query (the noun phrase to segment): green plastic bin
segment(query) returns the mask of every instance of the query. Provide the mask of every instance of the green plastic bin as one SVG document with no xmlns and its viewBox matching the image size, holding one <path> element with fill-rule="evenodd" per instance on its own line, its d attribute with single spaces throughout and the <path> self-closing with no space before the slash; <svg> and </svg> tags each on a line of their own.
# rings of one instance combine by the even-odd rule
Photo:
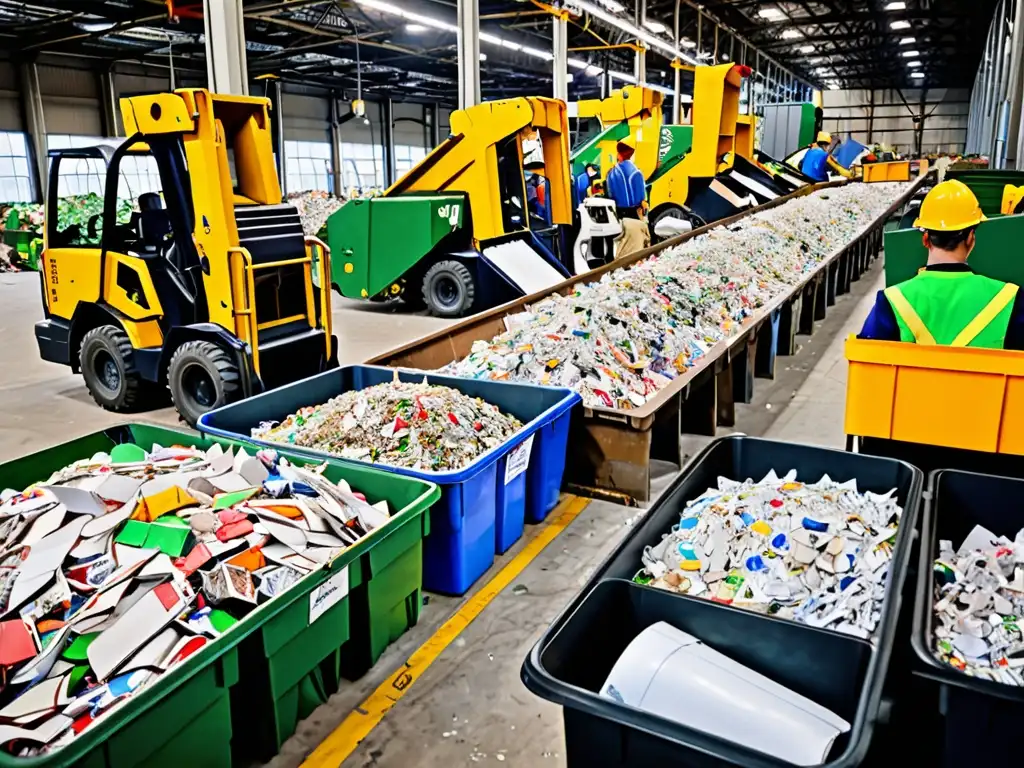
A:
<svg viewBox="0 0 1024 768">
<path fill-rule="evenodd" d="M 47 756 L 20 759 L 0 752 L 0 766 L 82 766 L 93 768 L 224 766 L 268 759 L 294 731 L 298 723 L 337 689 L 350 645 L 358 658 L 362 649 L 379 647 L 380 639 L 396 631 L 393 607 L 415 596 L 416 608 L 410 624 L 418 617 L 422 567 L 414 575 L 409 552 L 420 552 L 429 509 L 441 493 L 435 484 L 356 465 L 329 462 L 324 475 L 333 480 L 344 478 L 371 501 L 388 500 L 394 520 L 344 552 L 327 568 L 310 574 L 283 596 L 265 604 L 194 657 L 142 691 L 64 749 Z M 128 424 L 101 431 L 0 465 L 0 488 L 25 488 L 72 462 L 128 441 L 142 446 L 183 444 L 205 449 L 214 444 L 253 446 L 235 441 L 203 438 L 193 433 L 142 424 Z M 244 734 L 234 745 L 232 733 Z M 286 450 L 280 454 L 295 460 Z"/>
</svg>

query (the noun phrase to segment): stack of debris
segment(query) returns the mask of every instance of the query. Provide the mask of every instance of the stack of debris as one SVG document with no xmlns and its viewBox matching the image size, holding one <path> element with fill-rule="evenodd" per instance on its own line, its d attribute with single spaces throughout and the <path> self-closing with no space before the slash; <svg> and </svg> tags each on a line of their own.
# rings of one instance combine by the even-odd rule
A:
<svg viewBox="0 0 1024 768">
<path fill-rule="evenodd" d="M 244 451 L 154 446 L 151 452 L 123 443 L 108 453 L 79 461 L 24 492 L 5 490 L 0 498 L 0 672 L 0 744 L 18 756 L 53 751 L 70 742 L 116 706 L 218 638 L 262 603 L 275 598 L 389 519 L 386 502 L 373 506 L 343 482 L 334 484 L 321 475 L 323 468 L 305 468 L 289 463 L 270 450 L 251 456 Z"/>
</svg>

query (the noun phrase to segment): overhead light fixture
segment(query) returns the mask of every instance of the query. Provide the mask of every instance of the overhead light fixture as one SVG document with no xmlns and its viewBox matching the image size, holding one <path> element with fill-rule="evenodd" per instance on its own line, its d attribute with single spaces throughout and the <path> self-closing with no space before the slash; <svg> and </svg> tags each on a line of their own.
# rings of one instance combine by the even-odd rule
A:
<svg viewBox="0 0 1024 768">
<path fill-rule="evenodd" d="M 906 9 L 906 3 L 901 1 L 895 2 L 889 2 L 884 6 L 884 10 L 889 11 L 897 11 Z"/>
<path fill-rule="evenodd" d="M 457 25 L 446 22 L 424 15 L 408 11 L 393 4 L 382 0 L 355 0 L 359 5 L 385 14 L 397 16 L 413 23 L 454 33 L 458 32 Z"/>
<path fill-rule="evenodd" d="M 893 21 L 890 25 L 891 29 L 896 30 L 908 29 L 912 27 L 909 21 L 903 20 Z"/>
<path fill-rule="evenodd" d="M 405 30 L 410 33 L 416 34 L 424 32 L 428 29 L 425 25 L 417 23 L 410 23 L 405 26 Z"/>
<path fill-rule="evenodd" d="M 91 33 L 105 32 L 111 29 L 115 26 L 115 23 L 111 21 L 79 21 L 74 23 L 75 27 L 83 31 Z"/>
<path fill-rule="evenodd" d="M 487 54 L 485 53 L 480 53 L 479 55 L 479 59 L 482 63 L 483 62 L 487 60 Z"/>
<path fill-rule="evenodd" d="M 566 82 L 572 82 L 574 81 L 574 77 L 573 73 L 567 73 L 566 76 Z"/>
<path fill-rule="evenodd" d="M 907 63 L 907 67 L 913 68 L 920 67 L 921 65 L 921 61 L 919 60 L 915 60 Z"/>
<path fill-rule="evenodd" d="M 805 54 L 814 52 L 815 48 L 813 45 L 806 45 L 798 47 L 798 51 Z"/>
<path fill-rule="evenodd" d="M 674 58 L 680 59 L 689 64 L 697 64 L 696 60 L 679 50 L 672 44 L 638 27 L 626 20 L 607 12 L 604 8 L 589 0 L 574 0 L 574 5 L 633 37 L 645 43 L 652 48 L 656 48 Z"/>
<path fill-rule="evenodd" d="M 787 29 L 782 32 L 781 38 L 786 39 L 795 39 L 801 36 L 800 32 L 795 29 Z"/>
<path fill-rule="evenodd" d="M 839 90 L 839 86 L 836 82 L 831 82 L 827 84 L 827 88 L 830 90 Z"/>
<path fill-rule="evenodd" d="M 783 13 L 778 7 L 769 7 L 758 10 L 758 16 L 767 19 L 778 19 L 783 17 Z"/>
<path fill-rule="evenodd" d="M 653 20 L 645 20 L 643 24 L 646 28 L 657 34 L 661 34 L 667 31 L 667 26 L 659 21 Z"/>
<path fill-rule="evenodd" d="M 919 71 L 915 71 L 910 73 L 910 77 L 916 79 L 921 79 L 925 77 L 924 73 Z"/>
<path fill-rule="evenodd" d="M 723 62 L 728 61 L 729 61 L 730 57 L 727 53 L 723 53 L 720 58 Z"/>
<path fill-rule="evenodd" d="M 693 41 L 687 38 L 683 38 L 680 43 L 683 48 L 690 49 L 695 48 L 697 44 Z"/>
<path fill-rule="evenodd" d="M 902 51 L 902 56 L 906 58 L 912 58 L 920 55 L 920 52 L 917 50 Z"/>
<path fill-rule="evenodd" d="M 899 42 L 900 45 L 912 44 L 916 42 L 916 37 L 902 37 Z"/>
</svg>

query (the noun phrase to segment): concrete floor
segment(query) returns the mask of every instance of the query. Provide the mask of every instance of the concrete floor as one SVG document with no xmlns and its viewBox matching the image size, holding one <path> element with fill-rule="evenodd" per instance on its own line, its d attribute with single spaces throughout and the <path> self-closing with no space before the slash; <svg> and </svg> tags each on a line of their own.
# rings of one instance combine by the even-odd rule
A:
<svg viewBox="0 0 1024 768">
<path fill-rule="evenodd" d="M 444 650 L 343 765 L 438 768 L 483 763 L 528 766 L 566 766 L 560 708 L 531 695 L 519 680 L 520 664 L 546 627 L 626 532 L 637 510 L 595 500 Z M 0 461 L 125 420 L 96 407 L 79 379 L 60 367 L 38 361 L 31 325 L 41 316 L 38 286 L 34 274 L 0 274 L 0 358 L 7 363 L 0 372 Z M 776 380 L 756 382 L 754 403 L 737 406 L 737 432 L 840 447 L 843 443 L 842 421 L 846 370 L 841 341 L 858 329 L 882 281 L 880 261 L 842 298 L 810 337 L 800 337 L 801 349 L 795 357 L 780 358 Z M 360 680 L 347 685 L 306 720 L 269 765 L 275 768 L 297 767 L 375 688 L 390 677 L 463 603 L 463 599 L 429 595 L 419 624 L 388 649 L 377 665 Z M 338 301 L 335 317 L 343 362 L 355 362 L 444 326 L 445 320 L 392 313 L 381 307 Z M 477 583 L 484 586 L 541 528 L 529 525 L 525 537 Z M 178 423 L 170 408 L 141 415 L 139 420 Z M 704 446 L 710 438 L 684 437 L 683 445 L 689 456 Z M 656 492 L 666 486 L 674 469 L 667 464 L 656 485 Z"/>
</svg>

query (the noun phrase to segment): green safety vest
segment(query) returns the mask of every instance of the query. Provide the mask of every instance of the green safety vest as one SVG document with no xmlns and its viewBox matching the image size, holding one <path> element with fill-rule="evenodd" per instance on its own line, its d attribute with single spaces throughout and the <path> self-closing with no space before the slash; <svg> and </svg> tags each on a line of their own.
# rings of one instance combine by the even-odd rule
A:
<svg viewBox="0 0 1024 768">
<path fill-rule="evenodd" d="M 898 285 L 887 288 L 884 292 L 894 312 L 901 333 L 901 341 L 964 347 L 1003 348 L 1018 286 L 993 279 L 967 271 L 951 272 L 922 270 L 917 276 Z"/>
</svg>

